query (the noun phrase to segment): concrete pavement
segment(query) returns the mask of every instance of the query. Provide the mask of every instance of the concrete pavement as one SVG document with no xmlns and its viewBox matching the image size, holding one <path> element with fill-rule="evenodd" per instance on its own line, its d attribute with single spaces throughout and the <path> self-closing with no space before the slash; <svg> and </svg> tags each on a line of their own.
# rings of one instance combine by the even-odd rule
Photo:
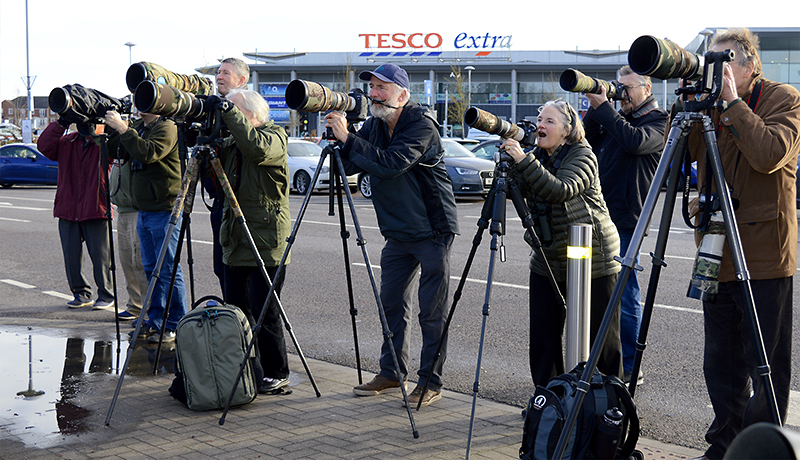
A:
<svg viewBox="0 0 800 460">
<path fill-rule="evenodd" d="M 456 459 L 465 457 L 473 396 L 444 390 L 442 400 L 412 413 L 419 438 L 413 438 L 411 423 L 400 394 L 371 397 L 356 397 L 351 390 L 358 381 L 356 369 L 311 359 L 306 360 L 322 396 L 317 398 L 298 356 L 290 353 L 291 394 L 260 396 L 251 404 L 231 409 L 223 425 L 219 424 L 221 411 L 193 412 L 167 394 L 172 375 L 126 375 L 108 427 L 104 425 L 119 377 L 116 373 L 83 373 L 72 403 L 87 411 L 80 434 L 55 433 L 44 442 L 29 440 L 24 428 L 14 428 L 12 423 L 0 416 L 0 459 L 200 459 L 204 458 L 359 459 Z M 521 408 L 478 398 L 476 404 L 470 459 L 517 459 L 522 432 Z M 0 331 L 19 330 L 35 333 L 40 332 L 112 340 L 114 326 L 104 322 L 1 317 Z M 700 451 L 642 438 L 637 447 L 649 459 L 679 459 L 702 455 Z M 373 373 L 363 372 L 364 381 L 371 380 Z"/>
</svg>

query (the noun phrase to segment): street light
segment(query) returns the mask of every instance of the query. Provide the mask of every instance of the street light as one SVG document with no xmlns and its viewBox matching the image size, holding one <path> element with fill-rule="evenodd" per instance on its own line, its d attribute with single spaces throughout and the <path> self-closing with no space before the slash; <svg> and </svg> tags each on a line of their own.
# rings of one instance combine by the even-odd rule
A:
<svg viewBox="0 0 800 460">
<path fill-rule="evenodd" d="M 137 45 L 131 42 L 128 42 L 124 44 L 125 46 L 129 47 L 129 66 L 132 65 L 132 47 Z"/>
<path fill-rule="evenodd" d="M 468 66 L 464 69 L 468 71 L 468 100 L 467 107 L 471 107 L 471 72 L 476 69 L 472 66 Z"/>
</svg>

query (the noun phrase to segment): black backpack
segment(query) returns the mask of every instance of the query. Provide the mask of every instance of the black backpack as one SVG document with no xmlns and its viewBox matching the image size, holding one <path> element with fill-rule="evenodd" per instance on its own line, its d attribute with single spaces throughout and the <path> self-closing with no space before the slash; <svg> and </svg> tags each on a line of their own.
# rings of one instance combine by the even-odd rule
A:
<svg viewBox="0 0 800 460">
<path fill-rule="evenodd" d="M 607 458 L 609 454 L 599 454 L 593 451 L 615 452 L 613 459 L 643 458 L 640 452 L 634 452 L 639 435 L 639 420 L 634 403 L 627 388 L 619 378 L 605 375 L 595 369 L 590 384 L 589 392 L 585 396 L 573 430 L 569 438 L 563 459 L 584 459 Z M 552 378 L 545 387 L 537 386 L 535 393 L 530 399 L 526 411 L 522 443 L 518 458 L 526 460 L 548 460 L 552 459 L 565 422 L 578 394 L 577 387 L 586 363 L 581 363 L 568 373 Z M 616 420 L 617 425 L 602 424 L 601 420 L 607 412 L 621 415 L 621 421 Z"/>
</svg>

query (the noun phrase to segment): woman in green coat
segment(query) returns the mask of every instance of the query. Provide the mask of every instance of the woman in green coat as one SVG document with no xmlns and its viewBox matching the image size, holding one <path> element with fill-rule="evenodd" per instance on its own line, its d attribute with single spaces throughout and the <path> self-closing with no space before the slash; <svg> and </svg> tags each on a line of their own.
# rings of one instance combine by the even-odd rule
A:
<svg viewBox="0 0 800 460">
<path fill-rule="evenodd" d="M 502 146 L 516 163 L 511 169 L 511 174 L 524 194 L 530 207 L 545 215 L 549 229 L 543 229 L 539 219 L 535 220 L 534 229 L 540 238 L 548 233 L 552 236 L 550 241 L 542 241 L 544 259 L 534 250 L 530 260 L 530 365 L 534 385 L 546 385 L 549 379 L 565 372 L 562 349 L 562 336 L 565 314 L 560 301 L 551 286 L 547 265 L 551 270 L 562 293 L 566 293 L 568 228 L 574 224 L 589 224 L 592 228 L 592 268 L 590 330 L 592 342 L 597 333 L 621 268 L 614 258 L 619 253 L 620 241 L 601 192 L 597 159 L 585 139 L 582 123 L 576 111 L 565 101 L 549 101 L 541 108 L 537 123 L 537 146 L 530 152 L 525 152 L 517 141 L 507 138 Z M 614 315 L 597 367 L 603 373 L 622 377 L 622 357 L 619 330 L 619 312 Z"/>
</svg>

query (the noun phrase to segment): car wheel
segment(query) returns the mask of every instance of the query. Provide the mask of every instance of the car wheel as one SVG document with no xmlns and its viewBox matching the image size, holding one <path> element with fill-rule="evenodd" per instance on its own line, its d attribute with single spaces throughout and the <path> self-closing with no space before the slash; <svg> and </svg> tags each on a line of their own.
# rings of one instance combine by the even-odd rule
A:
<svg viewBox="0 0 800 460">
<path fill-rule="evenodd" d="M 294 187 L 298 193 L 304 195 L 307 193 L 310 186 L 311 179 L 309 174 L 301 170 L 296 173 L 294 180 Z"/>
<path fill-rule="evenodd" d="M 2 183 L 4 184 L 0 184 L 3 188 L 10 188 L 14 185 L 10 183 Z"/>
<path fill-rule="evenodd" d="M 371 198 L 372 193 L 371 189 L 370 178 L 369 174 L 363 172 L 358 179 L 358 188 L 362 195 L 366 198 Z"/>
</svg>

